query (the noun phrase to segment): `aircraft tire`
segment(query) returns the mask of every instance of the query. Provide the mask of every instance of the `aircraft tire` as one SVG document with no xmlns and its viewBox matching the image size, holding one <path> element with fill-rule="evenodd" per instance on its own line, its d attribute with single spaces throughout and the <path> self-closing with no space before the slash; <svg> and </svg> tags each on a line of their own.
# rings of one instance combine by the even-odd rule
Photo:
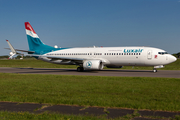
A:
<svg viewBox="0 0 180 120">
<path fill-rule="evenodd" d="M 157 69 L 153 69 L 153 72 L 156 73 L 157 71 Z"/>
<path fill-rule="evenodd" d="M 79 72 L 83 72 L 84 71 L 83 67 L 78 67 L 77 70 Z"/>
</svg>

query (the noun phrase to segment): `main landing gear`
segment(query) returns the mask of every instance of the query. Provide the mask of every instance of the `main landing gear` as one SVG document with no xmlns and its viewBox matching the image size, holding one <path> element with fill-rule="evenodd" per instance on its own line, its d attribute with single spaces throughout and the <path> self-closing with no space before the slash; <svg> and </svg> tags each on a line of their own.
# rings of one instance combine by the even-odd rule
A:
<svg viewBox="0 0 180 120">
<path fill-rule="evenodd" d="M 82 67 L 77 67 L 77 71 L 79 72 L 83 72 L 84 70 L 84 68 Z"/>
</svg>

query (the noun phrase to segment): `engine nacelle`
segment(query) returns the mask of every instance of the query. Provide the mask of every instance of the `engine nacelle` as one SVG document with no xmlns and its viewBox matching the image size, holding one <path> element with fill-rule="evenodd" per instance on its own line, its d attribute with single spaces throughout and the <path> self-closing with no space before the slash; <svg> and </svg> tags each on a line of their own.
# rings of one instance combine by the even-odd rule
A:
<svg viewBox="0 0 180 120">
<path fill-rule="evenodd" d="M 101 60 L 87 60 L 83 62 L 83 68 L 86 70 L 99 70 L 103 69 L 104 66 L 103 65 Z"/>
<path fill-rule="evenodd" d="M 113 65 L 109 66 L 105 66 L 108 68 L 122 68 L 124 66 L 116 66 Z"/>
<path fill-rule="evenodd" d="M 17 54 L 12 52 L 9 53 L 10 55 L 9 59 L 13 59 L 13 58 L 17 57 Z"/>
</svg>

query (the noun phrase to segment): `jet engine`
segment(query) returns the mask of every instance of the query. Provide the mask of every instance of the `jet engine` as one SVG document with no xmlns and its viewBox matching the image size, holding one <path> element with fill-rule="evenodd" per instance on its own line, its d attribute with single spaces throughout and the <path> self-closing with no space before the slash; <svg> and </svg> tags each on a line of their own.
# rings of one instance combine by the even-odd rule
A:
<svg viewBox="0 0 180 120">
<path fill-rule="evenodd" d="M 15 53 L 11 52 L 9 53 L 10 55 L 9 59 L 12 59 L 16 57 L 18 55 Z"/>
<path fill-rule="evenodd" d="M 86 70 L 102 70 L 104 66 L 103 65 L 101 60 L 87 60 L 83 62 L 83 68 Z"/>
<path fill-rule="evenodd" d="M 11 57 L 13 55 L 15 54 L 12 52 L 9 53 Z"/>
</svg>

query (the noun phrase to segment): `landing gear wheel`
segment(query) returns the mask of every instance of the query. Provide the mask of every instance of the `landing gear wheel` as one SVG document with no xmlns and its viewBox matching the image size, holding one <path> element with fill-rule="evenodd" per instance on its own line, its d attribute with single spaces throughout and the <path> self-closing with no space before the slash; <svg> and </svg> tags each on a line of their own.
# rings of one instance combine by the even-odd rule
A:
<svg viewBox="0 0 180 120">
<path fill-rule="evenodd" d="M 153 72 L 156 73 L 157 71 L 157 69 L 153 69 Z"/>
<path fill-rule="evenodd" d="M 77 71 L 80 72 L 84 71 L 84 68 L 83 67 L 79 67 L 78 66 Z"/>
</svg>

